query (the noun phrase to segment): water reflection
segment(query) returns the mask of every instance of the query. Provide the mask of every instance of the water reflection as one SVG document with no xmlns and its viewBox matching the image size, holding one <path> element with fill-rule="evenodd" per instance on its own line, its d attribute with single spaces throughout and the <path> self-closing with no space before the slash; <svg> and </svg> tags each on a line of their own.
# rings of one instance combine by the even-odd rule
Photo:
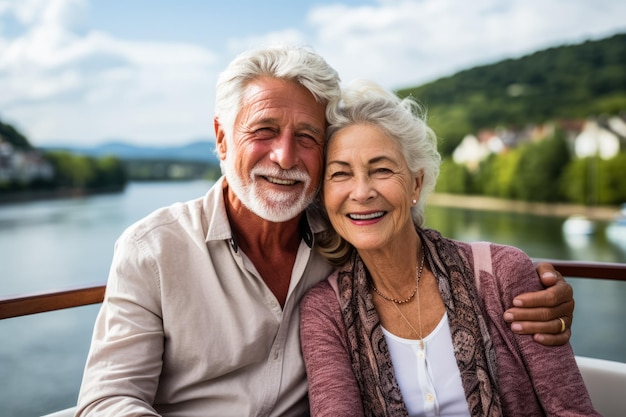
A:
<svg viewBox="0 0 626 417">
<path fill-rule="evenodd" d="M 619 247 L 607 241 L 604 235 L 605 222 L 597 222 L 597 233 L 589 236 L 571 237 L 563 235 L 562 230 L 563 219 L 552 217 L 515 213 L 469 210 L 431 206 L 426 208 L 426 226 L 439 230 L 445 236 L 464 241 L 486 240 L 498 243 L 512 245 L 521 248 L 531 257 L 612 262 L 626 262 L 626 253 Z"/>
</svg>

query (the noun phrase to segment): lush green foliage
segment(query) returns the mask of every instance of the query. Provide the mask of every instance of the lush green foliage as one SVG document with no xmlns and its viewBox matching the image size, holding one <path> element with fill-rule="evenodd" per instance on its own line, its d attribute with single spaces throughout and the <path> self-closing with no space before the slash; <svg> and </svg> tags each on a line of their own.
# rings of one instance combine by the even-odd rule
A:
<svg viewBox="0 0 626 417">
<path fill-rule="evenodd" d="M 541 141 L 526 144 L 500 155 L 493 154 L 483 161 L 475 172 L 468 171 L 464 166 L 456 164 L 450 159 L 446 159 L 443 164 L 436 191 L 460 194 L 476 194 L 527 201 L 548 202 L 564 202 L 591 205 L 616 205 L 626 202 L 626 152 L 622 152 L 612 159 L 606 160 L 596 158 L 573 159 L 562 134 L 558 134 L 553 137 Z"/>
<path fill-rule="evenodd" d="M 593 157 L 575 160 L 567 166 L 564 171 L 560 185 L 563 193 L 567 200 L 580 204 L 591 205 L 620 204 L 626 201 L 626 152 L 622 152 L 610 160 L 603 160 L 597 157 Z"/>
<path fill-rule="evenodd" d="M 512 59 L 467 70 L 418 87 L 397 91 L 401 97 L 411 95 L 416 98 L 427 108 L 429 123 L 441 139 L 440 151 L 445 157 L 437 187 L 438 192 L 477 194 L 531 201 L 556 202 L 571 202 L 591 205 L 604 204 L 619 204 L 626 201 L 626 156 L 624 152 L 607 162 L 598 158 L 574 159 L 563 132 L 541 141 L 522 144 L 502 154 L 489 156 L 474 173 L 447 158 L 466 134 L 499 127 L 520 129 L 526 126 L 559 119 L 582 119 L 602 115 L 614 115 L 626 111 L 626 34 L 620 34 L 606 39 L 547 49 L 518 59 Z"/>
<path fill-rule="evenodd" d="M 124 188 L 128 180 L 126 170 L 122 162 L 119 158 L 111 156 L 96 158 L 74 154 L 67 152 L 50 152 L 42 155 L 52 165 L 54 172 L 53 177 L 49 179 L 36 178 L 26 182 L 19 180 L 8 180 L 0 181 L 0 192 L 11 193 L 29 190 L 42 190 L 53 191 L 59 189 L 71 189 L 89 192 L 103 190 L 120 190 Z M 23 152 L 27 151 L 41 153 L 36 151 L 25 136 L 10 125 L 0 122 L 0 138 L 13 146 L 15 152 Z"/>
<path fill-rule="evenodd" d="M 67 152 L 51 152 L 46 154 L 46 158 L 52 163 L 55 173 L 53 183 L 55 187 L 96 190 L 101 189 L 122 189 L 125 185 L 127 181 L 126 172 L 122 161 L 115 157 L 111 156 L 96 159 L 90 157 L 78 155 Z"/>
<path fill-rule="evenodd" d="M 465 134 L 496 126 L 518 127 L 560 118 L 568 119 L 579 118 L 602 114 L 616 114 L 626 109 L 626 34 L 620 34 L 603 40 L 586 42 L 578 45 L 563 46 L 540 51 L 518 59 L 510 59 L 494 64 L 473 68 L 421 86 L 397 91 L 401 97 L 412 95 L 428 108 L 429 123 L 442 140 L 440 151 L 445 155 L 450 155 Z"/>
<path fill-rule="evenodd" d="M 564 200 L 560 194 L 559 179 L 564 168 L 570 161 L 570 153 L 564 135 L 558 135 L 552 138 L 525 144 L 516 150 L 519 155 L 518 165 L 511 182 L 511 191 L 514 198 L 529 201 L 556 202 Z"/>
<path fill-rule="evenodd" d="M 444 158 L 441 165 L 440 171 L 440 175 L 437 182 L 436 190 L 437 192 L 458 194 L 463 193 L 469 193 L 471 189 L 471 175 L 468 170 L 464 165 L 457 164 L 450 158 Z"/>
</svg>

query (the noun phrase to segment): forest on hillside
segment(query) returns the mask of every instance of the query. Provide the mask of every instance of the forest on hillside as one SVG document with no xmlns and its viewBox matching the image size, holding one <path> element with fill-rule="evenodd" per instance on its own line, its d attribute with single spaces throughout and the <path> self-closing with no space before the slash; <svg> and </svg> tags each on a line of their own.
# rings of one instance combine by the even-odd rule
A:
<svg viewBox="0 0 626 417">
<path fill-rule="evenodd" d="M 616 205 L 626 202 L 626 137 L 620 136 L 621 150 L 615 157 L 606 160 L 597 155 L 576 159 L 566 132 L 558 128 L 549 136 L 540 141 L 524 141 L 506 152 L 491 155 L 474 170 L 456 163 L 449 157 L 467 134 L 477 135 L 482 130 L 496 130 L 521 131 L 528 127 L 543 124 L 566 125 L 568 121 L 596 120 L 602 126 L 613 116 L 619 116 L 622 121 L 626 120 L 626 33 L 604 39 L 546 49 L 518 59 L 508 59 L 494 64 L 477 67 L 416 87 L 404 89 L 397 92 L 400 97 L 412 96 L 425 107 L 429 124 L 440 139 L 439 149 L 444 159 L 437 187 L 438 192 L 483 195 L 528 201 L 557 202 L 570 202 L 588 205 Z"/>
<path fill-rule="evenodd" d="M 619 114 L 626 111 L 626 34 L 619 34 L 605 39 L 550 48 L 516 59 L 508 59 L 494 64 L 476 67 L 423 85 L 399 90 L 397 94 L 402 97 L 411 95 L 427 108 L 429 124 L 441 139 L 440 150 L 443 155 L 450 155 L 464 136 L 469 133 L 476 133 L 481 129 L 502 126 L 520 128 L 529 124 L 536 124 L 555 119 L 582 119 L 592 116 Z"/>
</svg>

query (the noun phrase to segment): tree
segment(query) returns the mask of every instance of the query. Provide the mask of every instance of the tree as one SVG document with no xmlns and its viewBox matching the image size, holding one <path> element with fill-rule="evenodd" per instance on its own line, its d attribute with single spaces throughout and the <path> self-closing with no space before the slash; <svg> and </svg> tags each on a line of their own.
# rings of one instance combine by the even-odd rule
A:
<svg viewBox="0 0 626 417">
<path fill-rule="evenodd" d="M 18 149 L 25 150 L 31 150 L 34 149 L 26 137 L 11 125 L 0 122 L 0 141 L 6 141 Z"/>
<path fill-rule="evenodd" d="M 442 193 L 465 194 L 471 193 L 471 180 L 469 170 L 463 165 L 457 164 L 450 158 L 445 158 L 442 163 L 440 171 L 440 175 L 436 187 L 436 191 Z"/>
<path fill-rule="evenodd" d="M 511 184 L 512 196 L 527 201 L 536 201 L 549 202 L 564 201 L 559 182 L 563 171 L 571 159 L 570 152 L 563 134 L 558 133 L 554 137 L 526 144 L 519 149 L 521 154 L 514 177 Z"/>
</svg>

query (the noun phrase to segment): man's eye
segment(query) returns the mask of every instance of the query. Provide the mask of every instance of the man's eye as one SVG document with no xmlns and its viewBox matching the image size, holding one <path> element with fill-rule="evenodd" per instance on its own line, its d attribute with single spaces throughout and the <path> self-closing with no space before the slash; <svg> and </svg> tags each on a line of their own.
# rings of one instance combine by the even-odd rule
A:
<svg viewBox="0 0 626 417">
<path fill-rule="evenodd" d="M 319 139 L 316 137 L 310 134 L 306 133 L 301 133 L 297 135 L 297 136 L 300 142 L 303 143 L 312 144 L 316 145 L 323 144 L 323 139 Z"/>
<path fill-rule="evenodd" d="M 265 128 L 260 128 L 255 130 L 254 132 L 256 136 L 258 136 L 262 138 L 267 138 L 275 136 L 275 133 L 273 129 L 268 127 L 263 127 Z"/>
</svg>

